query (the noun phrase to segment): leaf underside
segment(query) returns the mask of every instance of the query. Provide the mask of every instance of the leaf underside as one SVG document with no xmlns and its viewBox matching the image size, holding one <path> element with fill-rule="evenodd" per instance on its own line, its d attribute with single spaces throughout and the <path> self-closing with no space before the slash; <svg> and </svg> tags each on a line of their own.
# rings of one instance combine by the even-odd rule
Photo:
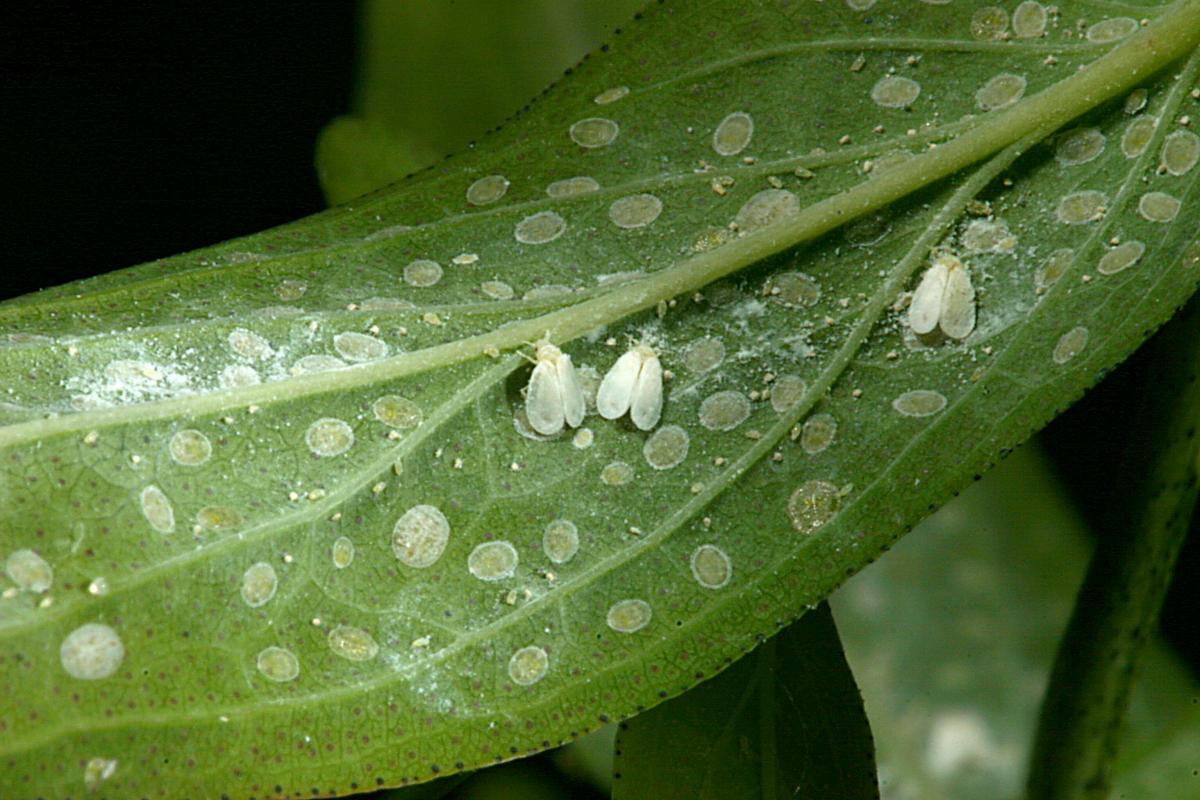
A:
<svg viewBox="0 0 1200 800">
<path fill-rule="evenodd" d="M 806 246 L 777 255 L 738 276 L 630 317 L 613 307 L 607 328 L 563 345 L 591 388 L 632 339 L 651 343 L 670 372 L 662 424 L 678 426 L 688 446 L 590 415 L 591 440 L 532 436 L 519 418 L 528 367 L 517 354 L 484 355 L 506 326 L 605 295 L 738 237 L 729 224 L 760 190 L 791 192 L 800 208 L 862 182 L 935 143 L 988 121 L 976 93 L 1001 72 L 1023 76 L 1029 95 L 1065 78 L 1112 46 L 1082 31 L 1114 14 L 1106 4 L 1075 3 L 1038 38 L 1002 37 L 964 5 L 710 2 L 660 5 L 482 146 L 359 202 L 262 234 L 0 304 L 0 370 L 8 389 L 0 410 L 0 529 L 9 577 L 0 607 L 0 779 L 10 797 L 319 796 L 420 781 L 545 749 L 692 687 L 808 609 L 969 479 L 1052 417 L 1128 353 L 1196 287 L 1196 169 L 1159 170 L 1165 142 L 1193 101 L 1195 59 L 1146 82 L 1146 106 L 1114 101 L 1078 124 L 1090 132 L 1038 146 L 1013 165 L 997 160 Z M 978 324 L 965 341 L 917 342 L 883 285 L 898 274 L 913 288 L 934 244 L 955 252 L 972 272 Z M 450 530 L 444 552 L 427 567 L 397 559 L 392 530 L 416 506 L 437 508 Z M 713 150 L 713 129 L 735 111 L 754 119 L 751 142 L 728 156 Z M 1066 225 L 1055 216 L 1064 195 L 1085 190 L 1104 194 L 1093 221 Z M 871 93 L 890 72 L 921 85 L 908 108 L 881 107 Z M 561 564 L 551 560 L 542 539 L 555 520 L 574 523 L 579 551 Z M 581 148 L 568 131 L 589 117 L 614 122 L 615 140 Z M 1140 258 L 1117 273 L 1097 269 L 1115 241 L 1145 245 Z M 590 176 L 596 191 L 548 197 L 552 182 Z M 1152 191 L 1154 215 L 1178 200 L 1174 222 L 1152 222 L 1138 207 Z M 663 210 L 643 226 L 649 201 L 614 202 L 653 194 Z M 1141 150 L 1122 144 L 1134 125 L 1149 138 Z M 614 126 L 590 122 L 575 137 L 602 134 Z"/>
</svg>

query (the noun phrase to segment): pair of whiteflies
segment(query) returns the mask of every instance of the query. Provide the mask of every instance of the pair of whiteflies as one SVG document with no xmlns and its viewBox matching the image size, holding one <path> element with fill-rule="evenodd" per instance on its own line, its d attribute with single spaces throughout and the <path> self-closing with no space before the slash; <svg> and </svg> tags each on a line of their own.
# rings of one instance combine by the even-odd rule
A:
<svg viewBox="0 0 1200 800">
<path fill-rule="evenodd" d="M 626 351 L 605 375 L 598 389 L 596 401 L 597 410 L 604 419 L 617 419 L 628 413 L 635 426 L 642 430 L 651 430 L 660 421 L 663 403 L 663 370 L 656 351 L 640 343 Z M 569 355 L 544 339 L 535 346 L 534 366 L 526 392 L 526 414 L 530 425 L 538 434 L 551 435 L 559 433 L 565 425 L 578 428 L 582 423 L 586 406 L 581 385 Z"/>
</svg>

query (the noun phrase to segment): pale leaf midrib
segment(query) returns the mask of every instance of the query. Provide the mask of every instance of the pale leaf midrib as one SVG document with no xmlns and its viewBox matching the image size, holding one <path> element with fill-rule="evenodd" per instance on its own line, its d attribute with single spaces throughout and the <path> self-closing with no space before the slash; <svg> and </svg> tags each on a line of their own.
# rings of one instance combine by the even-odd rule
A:
<svg viewBox="0 0 1200 800">
<path fill-rule="evenodd" d="M 517 216 L 523 212 L 590 204 L 602 200 L 655 189 L 705 185 L 723 171 L 715 169 L 711 172 L 691 171 L 659 174 L 601 187 L 595 191 L 559 198 L 544 197 L 450 215 L 429 222 L 406 225 L 404 230 L 387 237 L 336 240 L 324 246 L 226 262 L 222 254 L 203 250 L 170 258 L 176 260 L 199 257 L 212 259 L 211 263 L 190 266 L 93 291 L 45 297 L 36 294 L 14 299 L 9 305 L 0 305 L 0 322 L 19 328 L 22 316 L 44 316 L 49 310 L 61 316 L 74 305 L 93 305 L 103 299 L 143 293 L 153 295 L 166 289 L 179 292 L 182 280 L 204 281 L 218 277 L 229 283 L 244 273 L 253 273 L 267 264 L 276 269 L 294 262 L 301 266 L 314 258 L 347 252 L 368 255 L 375 249 L 387 247 L 405 236 L 420 232 L 448 230 L 463 225 L 475 224 L 492 217 Z M 981 118 L 969 115 L 957 121 L 920 128 L 915 135 L 902 134 L 825 153 L 813 153 L 746 164 L 726 164 L 724 169 L 742 180 L 763 177 L 800 168 L 815 170 L 849 165 L 869 156 L 924 146 L 954 136 L 980 123 Z M 389 206 L 394 200 L 387 194 L 360 207 L 337 209 L 358 219 L 378 205 Z M 467 305 L 420 305 L 419 310 L 462 309 Z M 483 308 L 501 309 L 503 301 L 476 304 Z M 199 317 L 178 323 L 203 322 L 224 318 Z M 318 309 L 308 313 L 320 313 L 330 309 Z"/>
<path fill-rule="evenodd" d="M 782 431 L 786 431 L 786 428 L 782 428 L 781 427 L 782 423 L 782 419 L 776 426 L 773 426 L 772 430 L 773 434 L 779 435 L 777 434 L 782 429 Z M 871 324 L 874 324 L 875 319 L 871 319 Z M 326 695 L 322 697 L 329 697 L 329 694 L 324 694 Z M 762 445 L 764 443 L 758 443 L 758 445 Z M 843 368 L 846 365 L 842 365 Z M 659 533 L 656 530 L 655 533 Z M 505 618 L 507 620 L 511 618 Z M 837 372 L 840 374 L 840 371 Z"/>
<path fill-rule="evenodd" d="M 257 708 L 316 704 L 404 680 L 451 657 L 483 638 L 497 636 L 496 631 L 520 622 L 553 601 L 561 609 L 566 598 L 662 542 L 715 499 L 779 444 L 798 421 L 806 415 L 850 364 L 898 290 L 924 260 L 929 248 L 943 237 L 971 200 L 1017 158 L 1023 148 L 1016 145 L 990 161 L 958 188 L 872 296 L 864 314 L 848 339 L 794 407 L 780 417 L 757 442 L 731 463 L 723 475 L 670 514 L 655 529 L 633 541 L 628 546 L 556 585 L 555 589 L 509 613 L 491 625 L 459 635 L 451 644 L 431 654 L 428 659 L 382 677 L 315 693 L 254 704 L 211 708 L 194 719 L 211 719 L 218 714 L 233 719 L 249 715 Z M 365 477 L 355 487 L 338 489 L 322 502 L 318 517 L 364 486 L 370 477 Z M 215 552 L 200 550 L 154 567 L 155 576 Z M 178 724 L 178 714 L 142 715 L 132 723 Z M 88 725 L 79 724 L 79 730 L 122 729 L 122 720 L 98 720 Z M 260 539 L 273 531 L 266 523 L 262 536 L 222 540 L 223 550 Z M 38 742 L 52 742 L 66 728 L 37 736 Z M 124 582 L 114 589 L 128 590 L 136 587 L 135 582 Z M 384 467 L 396 458 L 394 453 L 378 460 Z M 718 600 L 718 606 L 733 600 L 732 595 Z M 807 540 L 808 545 L 819 540 L 819 532 Z M 915 438 L 920 439 L 936 426 L 931 426 Z M 376 474 L 365 468 L 363 475 Z M 484 385 L 476 399 L 488 389 Z M 514 368 L 521 362 L 512 358 Z M 429 423 L 429 432 L 438 427 Z M 483 382 L 484 375 L 472 384 Z M 447 420 L 452 414 L 441 414 Z"/>
<path fill-rule="evenodd" d="M 97 425 L 166 418 L 176 413 L 206 414 L 253 403 L 261 404 L 279 398 L 297 399 L 338 387 L 347 389 L 449 365 L 477 356 L 489 347 L 505 350 L 518 347 L 547 333 L 559 344 L 675 296 L 699 288 L 774 253 L 812 239 L 938 181 L 987 156 L 1023 135 L 1046 136 L 1073 118 L 1140 82 L 1195 46 L 1200 37 L 1200 0 L 1182 0 L 1145 28 L 1076 73 L 978 125 L 940 147 L 909 159 L 884 175 L 812 204 L 795 216 L 637 280 L 617 286 L 611 292 L 567 308 L 483 334 L 373 362 L 368 370 L 355 368 L 309 376 L 301 384 L 294 378 L 177 401 L 170 400 L 15 425 L 0 430 L 0 447 L 70 431 L 83 431 Z"/>
</svg>

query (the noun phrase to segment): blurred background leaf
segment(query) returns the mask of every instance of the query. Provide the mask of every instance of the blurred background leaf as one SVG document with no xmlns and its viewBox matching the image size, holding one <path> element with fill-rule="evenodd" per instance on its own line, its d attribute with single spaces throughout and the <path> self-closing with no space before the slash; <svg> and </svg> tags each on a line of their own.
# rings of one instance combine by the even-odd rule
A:
<svg viewBox="0 0 1200 800">
<path fill-rule="evenodd" d="M 381 187 L 433 163 L 441 156 L 462 150 L 488 130 L 502 123 L 602 42 L 646 4 L 646 0 L 419 0 L 364 0 L 361 4 L 359 75 L 351 114 L 334 119 L 322 132 L 317 149 L 317 174 L 331 206 Z"/>
</svg>

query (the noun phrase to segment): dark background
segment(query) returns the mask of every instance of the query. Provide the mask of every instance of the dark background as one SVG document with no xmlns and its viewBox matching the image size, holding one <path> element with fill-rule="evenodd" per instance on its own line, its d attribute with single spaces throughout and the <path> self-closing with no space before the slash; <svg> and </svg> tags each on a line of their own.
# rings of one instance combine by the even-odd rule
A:
<svg viewBox="0 0 1200 800">
<path fill-rule="evenodd" d="M 0 169 L 8 202 L 0 217 L 0 299 L 248 234 L 316 212 L 324 206 L 313 168 L 314 139 L 325 122 L 349 109 L 355 48 L 354 3 L 255 0 L 243 3 L 128 3 L 112 8 L 83 3 L 19 4 L 20 11 L 0 10 Z M 1142 383 L 1137 361 L 1123 367 L 1048 429 L 1044 439 L 1094 529 L 1105 531 L 1108 504 L 1118 499 L 1112 469 L 1124 445 L 1120 437 Z M 1182 559 L 1163 620 L 1164 632 L 1195 667 L 1200 664 L 1200 637 L 1196 636 L 1197 600 L 1200 596 L 1200 537 L 1193 535 Z"/>
<path fill-rule="evenodd" d="M 0 164 L 8 210 L 1 213 L 0 296 L 7 297 L 193 249 L 297 219 L 324 207 L 313 169 L 314 142 L 323 124 L 348 110 L 355 51 L 355 3 L 343 1 L 143 2 L 121 3 L 10 3 L 0 16 Z"/>
</svg>

